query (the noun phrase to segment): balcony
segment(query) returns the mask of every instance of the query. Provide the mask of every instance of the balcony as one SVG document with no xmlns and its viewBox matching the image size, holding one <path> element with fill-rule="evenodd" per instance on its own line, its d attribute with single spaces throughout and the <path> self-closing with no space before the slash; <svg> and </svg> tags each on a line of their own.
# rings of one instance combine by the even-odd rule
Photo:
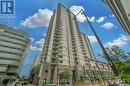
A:
<svg viewBox="0 0 130 86">
<path fill-rule="evenodd" d="M 56 37 L 58 38 L 54 38 L 53 42 L 54 40 L 54 42 L 58 42 L 62 41 L 62 38 L 60 37 Z"/>
<path fill-rule="evenodd" d="M 1 64 L 8 65 L 19 66 L 21 64 L 17 61 L 13 60 L 2 60 L 1 58 L 0 63 Z"/>
<path fill-rule="evenodd" d="M 55 34 L 54 37 L 54 39 L 58 39 L 62 38 L 62 36 L 58 34 Z"/>
<path fill-rule="evenodd" d="M 82 52 L 86 52 L 85 48 L 82 48 L 81 46 Z"/>
<path fill-rule="evenodd" d="M 82 47 L 84 47 L 84 44 L 82 43 L 79 45 Z"/>
<path fill-rule="evenodd" d="M 57 58 L 52 58 L 51 61 L 51 63 L 58 63 L 58 62 Z"/>
</svg>

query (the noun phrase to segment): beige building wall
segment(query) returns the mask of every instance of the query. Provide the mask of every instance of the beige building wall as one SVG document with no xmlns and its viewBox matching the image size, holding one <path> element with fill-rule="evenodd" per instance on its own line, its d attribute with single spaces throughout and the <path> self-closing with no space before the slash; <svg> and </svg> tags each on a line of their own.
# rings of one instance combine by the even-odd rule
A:
<svg viewBox="0 0 130 86">
<path fill-rule="evenodd" d="M 21 31 L 17 30 L 5 25 L 0 24 L 0 74 L 2 73 L 3 76 L 7 74 L 9 74 L 3 79 L 7 78 L 12 79 L 14 79 L 12 78 L 19 74 L 19 70 L 20 71 L 23 64 L 24 59 L 26 56 L 30 43 L 30 41 L 28 37 L 28 34 Z M 8 77 L 11 76 L 13 77 Z"/>
</svg>

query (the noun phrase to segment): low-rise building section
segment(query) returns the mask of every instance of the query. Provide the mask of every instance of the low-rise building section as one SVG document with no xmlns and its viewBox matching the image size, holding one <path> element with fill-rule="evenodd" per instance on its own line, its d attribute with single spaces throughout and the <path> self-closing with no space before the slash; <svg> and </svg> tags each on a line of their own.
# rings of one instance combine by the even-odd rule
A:
<svg viewBox="0 0 130 86">
<path fill-rule="evenodd" d="M 24 32 L 17 30 L 5 25 L 0 24 L 0 84 L 1 82 L 5 83 L 4 82 L 6 83 L 10 80 L 16 79 L 17 78 L 23 63 L 24 59 L 25 58 L 28 51 L 29 45 L 30 45 L 30 41 L 28 37 L 28 34 Z"/>
</svg>

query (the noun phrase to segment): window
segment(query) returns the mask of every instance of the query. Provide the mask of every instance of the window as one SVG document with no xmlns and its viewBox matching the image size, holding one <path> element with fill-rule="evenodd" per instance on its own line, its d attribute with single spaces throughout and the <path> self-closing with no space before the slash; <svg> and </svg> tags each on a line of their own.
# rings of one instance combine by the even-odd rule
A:
<svg viewBox="0 0 130 86">
<path fill-rule="evenodd" d="M 45 70 L 45 73 L 49 72 L 47 71 L 49 70 Z"/>
<path fill-rule="evenodd" d="M 59 63 L 63 63 L 63 60 L 59 60 Z"/>
<path fill-rule="evenodd" d="M 59 55 L 59 58 L 63 58 L 63 56 L 61 55 Z"/>
</svg>

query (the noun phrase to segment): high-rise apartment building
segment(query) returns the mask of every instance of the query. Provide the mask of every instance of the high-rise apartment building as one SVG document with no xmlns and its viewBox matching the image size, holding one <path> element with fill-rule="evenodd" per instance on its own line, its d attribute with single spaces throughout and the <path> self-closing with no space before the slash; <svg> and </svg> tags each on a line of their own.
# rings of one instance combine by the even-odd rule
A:
<svg viewBox="0 0 130 86">
<path fill-rule="evenodd" d="M 16 77 L 17 77 L 22 66 L 22 65 L 24 58 L 25 57 L 29 47 L 30 43 L 30 41 L 27 33 L 19 31 L 20 30 L 12 29 L 12 28 L 5 25 L 0 24 L 0 81 L 7 80 L 7 81 L 12 79 L 16 79 Z"/>
<path fill-rule="evenodd" d="M 38 54 L 35 58 L 34 64 L 33 65 L 35 66 L 40 65 L 41 55 L 42 54 Z"/>
<path fill-rule="evenodd" d="M 104 72 L 103 73 L 104 69 L 102 69 L 102 65 L 106 70 L 105 73 L 109 74 L 109 79 L 110 79 L 112 72 L 112 71 L 109 65 L 104 63 L 99 62 L 95 60 L 95 56 L 92 49 L 90 42 L 87 36 L 84 35 L 86 34 L 81 33 L 79 28 L 77 20 L 74 18 L 75 16 L 70 10 L 65 8 L 63 5 L 59 4 L 56 10 L 54 12 L 53 16 L 52 16 L 49 24 L 48 31 L 45 41 L 43 49 L 42 59 L 42 63 L 40 68 L 39 75 L 36 82 L 38 82 L 35 84 L 40 84 L 37 86 L 42 86 L 43 83 L 52 83 L 57 84 L 61 82 L 62 82 L 61 75 L 64 71 L 68 71 L 69 74 L 71 78 L 69 81 L 70 83 L 82 80 L 83 79 L 85 79 L 89 81 L 90 82 L 93 80 L 97 80 L 97 81 L 101 80 L 103 81 L 104 80 L 102 76 Z"/>
<path fill-rule="evenodd" d="M 115 15 L 122 26 L 127 33 L 128 31 L 129 36 L 130 34 L 130 0 L 103 0 L 111 9 Z"/>
</svg>

